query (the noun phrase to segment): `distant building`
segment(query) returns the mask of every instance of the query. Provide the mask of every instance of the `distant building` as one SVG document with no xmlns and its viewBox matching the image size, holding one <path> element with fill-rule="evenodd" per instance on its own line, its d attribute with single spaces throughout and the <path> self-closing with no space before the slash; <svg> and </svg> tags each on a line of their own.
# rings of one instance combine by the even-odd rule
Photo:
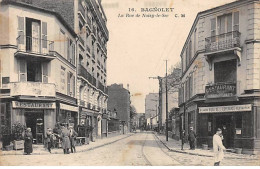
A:
<svg viewBox="0 0 260 169">
<path fill-rule="evenodd" d="M 158 119 L 158 115 L 159 111 L 158 112 L 159 100 L 159 94 L 157 93 L 148 93 L 150 94 L 146 95 L 145 102 L 145 110 L 146 126 L 150 129 L 151 129 L 155 126 L 159 124 L 157 124 Z"/>
<path fill-rule="evenodd" d="M 109 95 L 108 101 L 108 105 L 107 105 L 109 110 L 117 113 L 118 120 L 119 119 L 120 119 L 123 125 L 124 129 L 124 134 L 127 130 L 128 133 L 130 130 L 130 94 L 129 90 L 125 89 L 123 86 L 123 84 L 113 84 L 109 86 L 108 87 L 108 97 Z"/>
</svg>

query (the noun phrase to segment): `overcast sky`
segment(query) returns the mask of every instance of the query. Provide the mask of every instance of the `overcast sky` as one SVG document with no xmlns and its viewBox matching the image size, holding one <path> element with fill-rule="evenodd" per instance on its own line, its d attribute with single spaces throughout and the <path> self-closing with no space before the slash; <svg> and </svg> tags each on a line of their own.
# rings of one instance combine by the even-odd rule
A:
<svg viewBox="0 0 260 169">
<path fill-rule="evenodd" d="M 107 45 L 108 50 L 107 77 L 108 85 L 115 83 L 122 83 L 126 89 L 128 83 L 131 94 L 131 101 L 139 113 L 144 113 L 145 104 L 145 96 L 151 92 L 158 92 L 159 89 L 158 80 L 154 79 L 149 79 L 149 77 L 160 76 L 165 76 L 165 60 L 168 59 L 168 68 L 180 61 L 180 53 L 196 16 L 198 12 L 231 2 L 235 0 L 159 0 L 103 0 L 102 2 L 107 18 L 107 25 L 109 32 L 109 41 Z M 141 8 L 151 8 L 153 7 L 174 8 L 173 12 L 167 13 L 170 17 L 160 18 L 145 18 L 141 16 L 132 18 L 126 17 L 118 17 L 119 14 L 134 14 L 134 15 L 138 14 L 142 15 Z M 185 14 L 185 17 L 175 17 L 175 14 Z M 129 12 L 129 8 L 134 8 L 137 12 Z M 159 12 L 150 12 L 150 14 L 163 14 Z"/>
</svg>

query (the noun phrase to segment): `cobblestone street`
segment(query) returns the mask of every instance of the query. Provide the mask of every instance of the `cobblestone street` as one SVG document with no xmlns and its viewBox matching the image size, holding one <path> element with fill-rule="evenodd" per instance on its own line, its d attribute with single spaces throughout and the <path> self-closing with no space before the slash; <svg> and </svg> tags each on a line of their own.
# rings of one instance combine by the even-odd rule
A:
<svg viewBox="0 0 260 169">
<path fill-rule="evenodd" d="M 153 133 L 149 132 L 141 132 L 143 133 L 138 133 L 120 140 L 116 142 L 91 150 L 74 154 L 70 154 L 66 155 L 62 154 L 49 154 L 37 155 L 33 154 L 29 156 L 27 155 L 5 155 L 1 156 L 1 165 L 6 165 L 10 166 L 16 165 L 20 166 L 27 165 L 53 165 L 57 166 L 62 165 L 86 165 L 97 166 L 101 165 L 116 166 L 128 166 L 137 165 L 141 166 L 160 165 L 164 166 L 167 165 L 202 165 L 211 166 L 213 163 L 213 157 L 207 157 L 185 154 L 176 152 L 172 152 L 167 149 Z M 231 166 L 236 165 L 260 165 L 259 160 L 237 159 L 224 159 L 221 165 Z"/>
</svg>

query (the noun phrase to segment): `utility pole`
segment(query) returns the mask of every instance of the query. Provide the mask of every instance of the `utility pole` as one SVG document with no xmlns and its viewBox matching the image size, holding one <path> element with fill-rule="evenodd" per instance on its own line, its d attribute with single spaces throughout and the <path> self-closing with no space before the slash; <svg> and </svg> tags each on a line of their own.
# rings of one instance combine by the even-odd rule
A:
<svg viewBox="0 0 260 169">
<path fill-rule="evenodd" d="M 168 79 L 167 76 L 167 60 L 165 60 L 166 62 L 166 80 L 165 84 L 166 92 L 166 141 L 168 141 L 168 92 L 167 79 Z"/>
<path fill-rule="evenodd" d="M 161 110 L 162 103 L 161 105 L 162 97 L 161 98 L 162 91 L 161 93 L 162 89 L 162 77 L 158 76 L 156 77 L 149 77 L 149 79 L 158 79 L 159 81 L 159 106 Z M 160 110 L 159 110 L 158 115 L 158 120 L 159 118 L 158 122 L 159 120 L 158 125 L 158 133 L 160 133 L 161 119 L 162 114 Z"/>
</svg>

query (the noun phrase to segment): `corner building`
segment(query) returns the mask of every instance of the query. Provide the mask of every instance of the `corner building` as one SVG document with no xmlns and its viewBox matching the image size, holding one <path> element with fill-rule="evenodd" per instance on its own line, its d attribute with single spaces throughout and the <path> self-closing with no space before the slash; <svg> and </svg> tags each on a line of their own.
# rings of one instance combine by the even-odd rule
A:
<svg viewBox="0 0 260 169">
<path fill-rule="evenodd" d="M 2 0 L 0 6 L 0 11 L 2 18 L 0 28 L 0 35 L 1 39 L 0 46 L 0 50 L 1 72 L 0 77 L 1 81 L 0 85 L 1 95 L 1 127 L 7 126 L 11 128 L 14 123 L 19 122 L 31 128 L 35 143 L 42 144 L 47 128 L 54 128 L 56 122 L 67 123 L 76 126 L 78 118 L 78 109 L 76 95 L 76 62 L 75 53 L 76 35 L 74 31 L 64 20 L 59 14 L 53 11 L 34 6 L 22 1 Z"/>
<path fill-rule="evenodd" d="M 258 0 L 239 0 L 234 2 L 214 8 L 198 13 L 181 52 L 182 70 L 181 88 L 179 90 L 179 105 L 182 124 L 182 128 L 188 131 L 189 127 L 193 127 L 198 135 L 197 142 L 197 147 L 207 143 L 212 148 L 212 138 L 218 128 L 223 128 L 224 124 L 227 129 L 227 138 L 226 148 L 242 148 L 242 153 L 255 153 L 260 151 L 260 113 L 259 90 L 260 66 L 259 62 L 260 56 L 260 30 L 259 26 L 260 22 L 260 5 Z"/>
</svg>

